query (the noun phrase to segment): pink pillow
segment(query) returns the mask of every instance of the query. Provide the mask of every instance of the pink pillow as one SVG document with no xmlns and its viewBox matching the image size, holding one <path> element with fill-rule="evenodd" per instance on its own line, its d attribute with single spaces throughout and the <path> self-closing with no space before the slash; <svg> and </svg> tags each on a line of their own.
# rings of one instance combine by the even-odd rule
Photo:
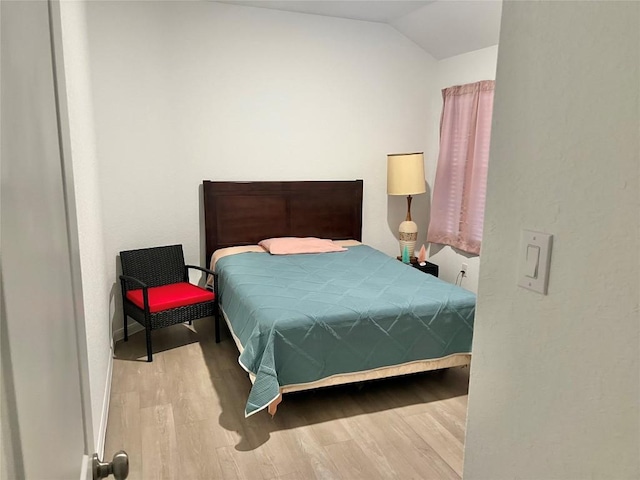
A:
<svg viewBox="0 0 640 480">
<path fill-rule="evenodd" d="M 302 238 L 292 237 L 268 238 L 258 243 L 271 254 L 276 255 L 319 253 L 339 252 L 348 250 L 338 245 L 330 240 L 311 237 Z"/>
</svg>

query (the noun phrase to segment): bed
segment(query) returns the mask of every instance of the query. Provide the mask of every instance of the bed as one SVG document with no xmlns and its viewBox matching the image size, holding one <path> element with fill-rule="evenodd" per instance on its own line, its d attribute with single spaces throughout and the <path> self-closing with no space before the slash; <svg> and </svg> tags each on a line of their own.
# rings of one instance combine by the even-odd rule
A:
<svg viewBox="0 0 640 480">
<path fill-rule="evenodd" d="M 476 296 L 466 290 L 439 280 L 361 243 L 363 181 L 351 181 L 303 182 L 203 182 L 203 191 L 207 258 L 217 273 L 219 301 L 222 315 L 240 352 L 239 363 L 248 373 L 253 384 L 245 409 L 247 417 L 266 408 L 273 414 L 283 393 L 464 365 L 469 364 Z M 304 255 L 271 255 L 255 245 L 262 239 L 285 236 L 330 238 L 345 245 L 345 252 Z"/>
</svg>

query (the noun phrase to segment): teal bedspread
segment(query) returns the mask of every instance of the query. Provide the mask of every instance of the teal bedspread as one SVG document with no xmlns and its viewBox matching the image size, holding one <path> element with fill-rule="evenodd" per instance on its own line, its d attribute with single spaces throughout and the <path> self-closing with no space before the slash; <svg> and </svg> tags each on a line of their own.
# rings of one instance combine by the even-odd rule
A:
<svg viewBox="0 0 640 480">
<path fill-rule="evenodd" d="M 244 253 L 221 258 L 216 264 L 220 303 L 243 349 L 238 362 L 256 377 L 244 412 L 248 416 L 261 410 L 277 397 L 281 386 L 312 382 L 337 374 L 363 371 L 420 360 L 438 358 L 457 353 L 469 353 L 471 348 L 475 302 L 474 294 L 404 264 L 368 246 L 360 245 L 338 253 L 278 256 L 262 253 Z"/>
</svg>

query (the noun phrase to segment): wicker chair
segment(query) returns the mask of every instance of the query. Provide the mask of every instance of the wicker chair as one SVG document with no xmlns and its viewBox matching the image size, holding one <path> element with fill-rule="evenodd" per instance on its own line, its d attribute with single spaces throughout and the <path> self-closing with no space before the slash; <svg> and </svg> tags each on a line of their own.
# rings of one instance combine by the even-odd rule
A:
<svg viewBox="0 0 640 480">
<path fill-rule="evenodd" d="M 120 252 L 122 269 L 121 282 L 124 318 L 124 340 L 128 341 L 127 317 L 131 317 L 145 327 L 146 335 L 147 357 L 148 362 L 152 361 L 151 331 L 187 321 L 191 324 L 193 320 L 209 316 L 215 316 L 215 332 L 216 342 L 220 342 L 219 323 L 219 312 L 216 295 L 217 278 L 212 270 L 190 265 L 185 265 L 182 245 L 167 246 L 125 251 Z M 196 269 L 214 276 L 214 291 L 204 289 L 189 283 L 188 269 Z"/>
</svg>

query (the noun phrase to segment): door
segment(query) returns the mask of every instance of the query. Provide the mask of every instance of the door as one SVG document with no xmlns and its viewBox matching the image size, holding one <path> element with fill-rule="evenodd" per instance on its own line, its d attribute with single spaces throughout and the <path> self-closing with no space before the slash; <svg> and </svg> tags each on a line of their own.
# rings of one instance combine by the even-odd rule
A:
<svg viewBox="0 0 640 480">
<path fill-rule="evenodd" d="M 8 478 L 43 479 L 67 479 L 90 478 L 89 453 L 94 451 L 90 404 L 87 393 L 88 381 L 85 340 L 79 333 L 83 331 L 77 266 L 78 252 L 73 248 L 75 231 L 70 224 L 64 161 L 61 155 L 49 5 L 46 1 L 4 1 L 0 2 L 1 72 L 1 162 L 0 180 L 1 246 L 0 271 L 2 386 L 2 475 Z"/>
</svg>

